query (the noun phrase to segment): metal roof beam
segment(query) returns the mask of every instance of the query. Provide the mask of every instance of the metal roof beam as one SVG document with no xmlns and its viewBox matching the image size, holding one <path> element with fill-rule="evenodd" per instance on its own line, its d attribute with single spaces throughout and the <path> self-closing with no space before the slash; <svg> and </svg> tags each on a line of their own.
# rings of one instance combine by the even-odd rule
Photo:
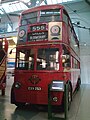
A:
<svg viewBox="0 0 90 120">
<path fill-rule="evenodd" d="M 85 0 L 85 1 L 89 6 L 90 4 L 90 0 Z"/>
<path fill-rule="evenodd" d="M 44 0 L 44 2 L 47 6 L 47 0 Z"/>
<path fill-rule="evenodd" d="M 1 0 L 1 3 L 13 2 L 17 0 Z"/>
<path fill-rule="evenodd" d="M 13 31 L 13 24 L 11 18 L 10 19 L 9 14 L 7 14 L 5 10 L 3 9 L 5 8 L 2 8 L 2 12 L 4 12 L 10 22 L 9 24 L 11 27 Z"/>
</svg>

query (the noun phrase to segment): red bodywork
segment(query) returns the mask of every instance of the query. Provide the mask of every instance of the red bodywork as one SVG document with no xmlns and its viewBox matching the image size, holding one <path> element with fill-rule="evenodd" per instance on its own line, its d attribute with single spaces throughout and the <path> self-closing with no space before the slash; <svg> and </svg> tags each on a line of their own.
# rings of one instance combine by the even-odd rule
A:
<svg viewBox="0 0 90 120">
<path fill-rule="evenodd" d="M 48 86 L 51 82 L 53 80 L 63 80 L 64 78 L 63 74 L 59 72 L 33 72 L 35 73 L 30 72 L 18 71 L 15 74 L 16 78 L 15 76 L 15 82 L 18 82 L 18 80 L 21 84 L 22 85 L 20 89 L 15 89 L 15 96 L 17 101 L 19 102 L 23 101 L 21 102 L 25 102 L 33 104 L 47 104 L 48 102 Z M 58 102 L 54 103 L 55 104 L 60 105 L 62 103 L 63 93 L 62 91 L 62 93 L 58 92 L 53 92 L 52 96 L 54 97 L 57 96 L 58 98 Z M 32 75 L 37 75 L 40 79 L 40 80 L 37 85 L 36 83 L 35 85 L 30 82 L 30 79 Z M 28 90 L 28 87 L 32 87 L 30 86 L 37 87 L 41 87 L 41 90 Z M 65 77 L 66 81 L 68 80 Z"/>
</svg>

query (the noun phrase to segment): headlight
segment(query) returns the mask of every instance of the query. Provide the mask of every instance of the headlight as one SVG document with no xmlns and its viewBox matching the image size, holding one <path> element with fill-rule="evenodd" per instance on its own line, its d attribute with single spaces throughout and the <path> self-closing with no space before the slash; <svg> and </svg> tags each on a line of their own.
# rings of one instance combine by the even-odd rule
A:
<svg viewBox="0 0 90 120">
<path fill-rule="evenodd" d="M 19 37 L 23 37 L 25 34 L 26 33 L 25 30 L 20 30 L 19 33 Z"/>
<path fill-rule="evenodd" d="M 57 97 L 53 97 L 52 99 L 55 103 L 56 101 L 57 103 L 58 99 Z"/>
<path fill-rule="evenodd" d="M 51 84 L 50 89 L 52 91 L 64 91 L 64 81 L 54 80 L 53 80 Z"/>
<path fill-rule="evenodd" d="M 21 87 L 21 83 L 17 82 L 15 84 L 15 88 L 19 89 Z"/>
</svg>

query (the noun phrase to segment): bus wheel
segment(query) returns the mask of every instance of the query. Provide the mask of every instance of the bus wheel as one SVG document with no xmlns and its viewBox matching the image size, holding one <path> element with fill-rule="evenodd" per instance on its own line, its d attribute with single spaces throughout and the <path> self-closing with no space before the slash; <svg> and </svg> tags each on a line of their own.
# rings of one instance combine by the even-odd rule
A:
<svg viewBox="0 0 90 120">
<path fill-rule="evenodd" d="M 79 78 L 77 82 L 76 89 L 77 90 L 81 89 L 80 88 L 81 83 L 81 79 Z"/>
<path fill-rule="evenodd" d="M 68 84 L 68 109 L 69 111 L 72 99 L 72 90 L 70 84 Z"/>
<path fill-rule="evenodd" d="M 72 99 L 72 89 L 70 83 L 68 83 L 67 98 L 68 105 L 67 108 L 69 111 L 70 107 Z M 65 111 L 66 107 L 65 109 L 64 97 L 63 96 L 62 105 L 62 111 Z"/>
<path fill-rule="evenodd" d="M 15 99 L 14 89 L 14 85 L 12 85 L 11 92 L 11 104 L 14 104 L 18 107 L 24 107 L 26 103 L 17 102 Z"/>
<path fill-rule="evenodd" d="M 25 103 L 17 102 L 13 103 L 18 107 L 22 108 L 23 107 L 25 106 Z"/>
<path fill-rule="evenodd" d="M 2 89 L 2 96 L 6 95 L 5 94 L 5 89 Z"/>
</svg>

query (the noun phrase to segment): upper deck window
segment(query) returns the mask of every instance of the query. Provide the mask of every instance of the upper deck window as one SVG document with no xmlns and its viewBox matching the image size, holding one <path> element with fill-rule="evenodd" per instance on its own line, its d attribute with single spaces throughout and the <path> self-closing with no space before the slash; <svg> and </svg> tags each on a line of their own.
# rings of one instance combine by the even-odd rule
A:
<svg viewBox="0 0 90 120">
<path fill-rule="evenodd" d="M 40 11 L 40 22 L 46 22 L 55 21 L 59 21 L 60 19 L 60 9 L 50 9 L 48 10 L 44 10 Z"/>
<path fill-rule="evenodd" d="M 23 25 L 32 24 L 37 22 L 37 12 L 30 12 L 32 13 L 22 14 L 21 25 Z"/>
<path fill-rule="evenodd" d="M 65 10 L 63 10 L 63 20 L 68 26 L 68 18 L 67 14 Z"/>
<path fill-rule="evenodd" d="M 37 22 L 47 22 L 56 21 L 60 21 L 60 9 L 51 9 L 47 10 L 43 10 L 35 12 L 30 12 L 26 14 L 22 14 L 21 23 L 21 25 L 33 24 Z M 37 13 L 41 12 L 40 13 L 40 14 Z"/>
</svg>

